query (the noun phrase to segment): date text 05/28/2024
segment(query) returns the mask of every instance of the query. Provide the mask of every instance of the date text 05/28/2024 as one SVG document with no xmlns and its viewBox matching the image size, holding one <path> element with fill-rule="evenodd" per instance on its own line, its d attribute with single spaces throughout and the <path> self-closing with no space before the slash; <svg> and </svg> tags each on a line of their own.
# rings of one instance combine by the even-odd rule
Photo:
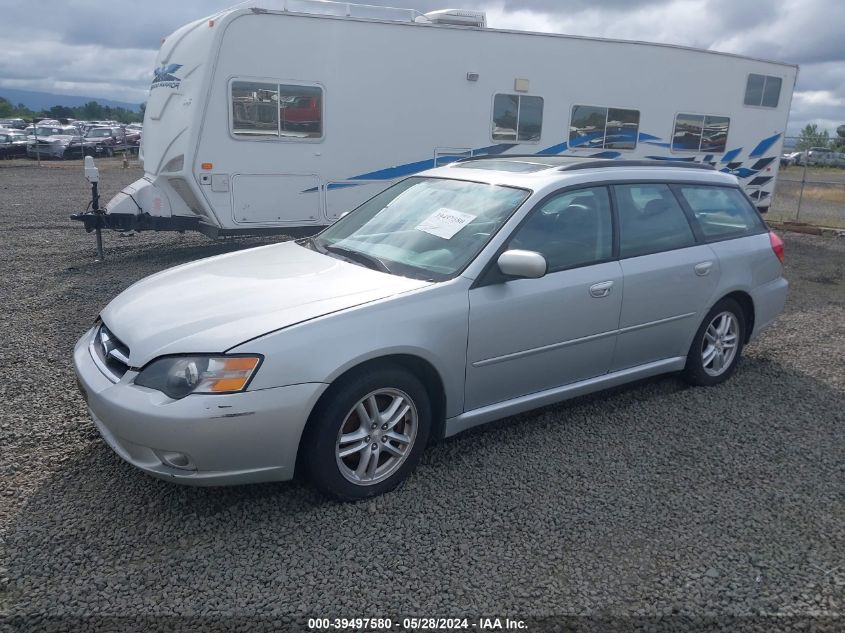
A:
<svg viewBox="0 0 845 633">
<path fill-rule="evenodd" d="M 313 631 L 328 630 L 382 631 L 391 630 L 411 630 L 415 631 L 424 630 L 436 631 L 441 630 L 466 630 L 489 631 L 509 630 L 522 631 L 527 630 L 527 625 L 523 620 L 497 617 L 480 617 L 476 619 L 465 618 L 429 617 L 407 617 L 395 620 L 388 618 L 308 618 L 308 629 Z"/>
</svg>

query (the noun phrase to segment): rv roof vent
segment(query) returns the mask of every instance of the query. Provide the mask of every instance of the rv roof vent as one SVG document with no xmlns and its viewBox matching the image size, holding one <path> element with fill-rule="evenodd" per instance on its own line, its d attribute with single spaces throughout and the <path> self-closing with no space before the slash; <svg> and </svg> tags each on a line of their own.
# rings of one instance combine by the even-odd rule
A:
<svg viewBox="0 0 845 633">
<path fill-rule="evenodd" d="M 464 26 L 478 27 L 482 28 L 486 27 L 486 15 L 484 12 L 456 9 L 444 9 L 425 13 L 424 17 L 428 19 L 431 23 Z"/>
</svg>

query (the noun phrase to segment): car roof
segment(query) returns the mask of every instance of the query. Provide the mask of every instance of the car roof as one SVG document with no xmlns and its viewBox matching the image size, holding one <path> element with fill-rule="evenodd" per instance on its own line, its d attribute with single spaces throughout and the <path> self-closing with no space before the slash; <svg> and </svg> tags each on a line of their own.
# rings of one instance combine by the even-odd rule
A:
<svg viewBox="0 0 845 633">
<path fill-rule="evenodd" d="M 661 181 L 698 182 L 728 186 L 736 186 L 738 182 L 735 176 L 718 171 L 710 165 L 688 161 L 608 159 L 557 155 L 498 155 L 467 158 L 417 175 L 456 179 L 531 189 L 536 192 L 542 192 L 570 185 L 624 181 Z"/>
</svg>

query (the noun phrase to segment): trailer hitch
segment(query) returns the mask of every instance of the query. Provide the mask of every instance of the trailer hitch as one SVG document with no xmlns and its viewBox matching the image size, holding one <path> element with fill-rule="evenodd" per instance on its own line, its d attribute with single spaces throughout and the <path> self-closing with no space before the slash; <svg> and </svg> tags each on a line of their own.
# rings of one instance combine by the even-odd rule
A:
<svg viewBox="0 0 845 633">
<path fill-rule="evenodd" d="M 98 186 L 99 178 L 99 173 L 92 157 L 87 156 L 84 163 L 84 173 L 86 178 L 91 185 L 91 201 L 86 211 L 69 215 L 71 220 L 82 222 L 87 233 L 96 232 L 97 254 L 96 261 L 104 261 L 102 230 L 107 229 L 123 232 L 136 231 L 198 231 L 202 229 L 199 216 L 182 216 L 168 217 L 154 216 L 144 211 L 138 203 L 132 198 L 140 213 L 107 213 L 105 209 L 100 207 Z"/>
</svg>

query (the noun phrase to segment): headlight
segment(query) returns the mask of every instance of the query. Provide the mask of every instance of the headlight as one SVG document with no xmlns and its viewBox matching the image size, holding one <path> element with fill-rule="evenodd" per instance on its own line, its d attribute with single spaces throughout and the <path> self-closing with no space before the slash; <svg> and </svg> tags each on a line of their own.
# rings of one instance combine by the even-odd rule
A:
<svg viewBox="0 0 845 633">
<path fill-rule="evenodd" d="M 216 394 L 237 392 L 244 390 L 261 362 L 261 356 L 173 356 L 159 358 L 145 367 L 134 380 L 135 384 L 161 391 L 171 398 L 179 399 L 193 393 L 212 393 Z"/>
</svg>

